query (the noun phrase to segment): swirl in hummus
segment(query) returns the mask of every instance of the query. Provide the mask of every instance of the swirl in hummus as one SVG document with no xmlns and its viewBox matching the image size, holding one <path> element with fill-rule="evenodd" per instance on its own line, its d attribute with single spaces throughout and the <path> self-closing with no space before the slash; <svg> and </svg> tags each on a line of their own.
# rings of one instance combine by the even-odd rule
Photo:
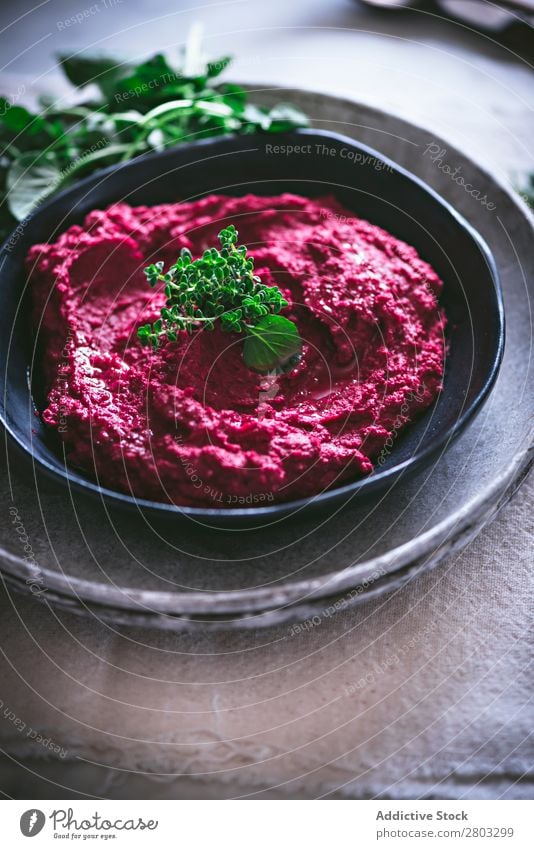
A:
<svg viewBox="0 0 534 849">
<path fill-rule="evenodd" d="M 35 321 L 39 334 L 48 399 L 41 418 L 63 439 L 69 461 L 104 485 L 138 497 L 184 505 L 220 507 L 259 504 L 308 496 L 370 472 L 397 433 L 433 402 L 443 385 L 445 317 L 437 302 L 442 284 L 436 273 L 409 245 L 344 209 L 333 197 L 312 199 L 285 193 L 277 197 L 211 195 L 195 202 L 133 208 L 122 203 L 88 214 L 83 226 L 73 226 L 54 243 L 34 246 L 29 253 Z M 256 272 L 265 284 L 278 286 L 289 303 L 283 314 L 296 323 L 303 341 L 302 358 L 287 372 L 260 376 L 246 367 L 241 356 L 241 338 L 218 330 L 180 335 L 177 342 L 166 342 L 156 351 L 147 351 L 137 339 L 138 324 L 156 320 L 166 297 L 160 289 L 149 290 L 142 269 L 156 258 L 172 264 L 183 246 L 198 256 L 215 241 L 219 229 L 233 222 L 255 259 Z"/>
</svg>

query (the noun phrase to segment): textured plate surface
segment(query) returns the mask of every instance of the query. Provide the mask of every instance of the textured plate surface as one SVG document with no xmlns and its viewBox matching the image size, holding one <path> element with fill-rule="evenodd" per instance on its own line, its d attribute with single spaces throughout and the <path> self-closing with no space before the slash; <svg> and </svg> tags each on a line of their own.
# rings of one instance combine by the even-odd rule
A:
<svg viewBox="0 0 534 849">
<path fill-rule="evenodd" d="M 0 420 L 23 450 L 45 471 L 58 482 L 105 498 L 111 509 L 119 505 L 152 514 L 165 514 L 175 523 L 181 516 L 222 528 L 269 523 L 287 515 L 293 518 L 337 508 L 350 500 L 351 505 L 392 485 L 401 474 L 406 479 L 435 459 L 471 421 L 494 384 L 503 353 L 504 325 L 502 301 L 494 259 L 476 231 L 446 201 L 390 160 L 345 136 L 311 129 L 276 137 L 275 146 L 266 135 L 207 139 L 100 171 L 40 206 L 0 254 L 0 277 L 3 309 L 0 313 L 0 369 L 5 377 L 5 390 L 0 399 Z M 87 213 L 123 199 L 135 206 L 155 204 L 220 192 L 241 195 L 248 192 L 271 195 L 286 191 L 321 196 L 332 193 L 350 212 L 368 219 L 415 247 L 444 281 L 440 304 L 446 310 L 448 350 L 445 366 L 444 387 L 437 400 L 382 452 L 373 474 L 334 486 L 312 498 L 276 503 L 233 506 L 215 501 L 204 507 L 181 506 L 144 501 L 124 493 L 107 490 L 64 462 L 63 451 L 34 411 L 44 407 L 39 345 L 30 329 L 30 294 L 24 260 L 32 244 L 54 241 L 69 225 L 82 223 Z"/>
<path fill-rule="evenodd" d="M 288 91 L 287 96 L 308 111 L 315 126 L 346 134 L 380 151 L 422 178 L 454 205 L 487 241 L 496 258 L 503 288 L 508 332 L 504 360 L 495 389 L 476 421 L 440 459 L 409 481 L 401 479 L 387 493 L 329 516 L 282 520 L 262 529 L 236 530 L 214 535 L 193 525 L 148 525 L 144 517 L 110 512 L 102 503 L 59 491 L 51 484 L 43 484 L 22 468 L 16 456 L 9 456 L 4 497 L 5 510 L 12 510 L 1 532 L 2 570 L 10 585 L 33 592 L 41 601 L 59 604 L 77 612 L 92 611 L 107 620 L 167 628 L 257 626 L 313 615 L 330 606 L 352 604 L 367 596 L 388 590 L 466 544 L 497 511 L 521 480 L 531 458 L 532 384 L 529 368 L 532 338 L 529 293 L 532 287 L 534 254 L 531 222 L 520 202 L 470 160 L 428 132 L 385 113 L 347 101 L 306 92 Z M 460 165 L 470 193 L 425 153 L 429 144 L 442 145 L 452 169 Z M 279 88 L 272 98 L 280 100 Z"/>
</svg>

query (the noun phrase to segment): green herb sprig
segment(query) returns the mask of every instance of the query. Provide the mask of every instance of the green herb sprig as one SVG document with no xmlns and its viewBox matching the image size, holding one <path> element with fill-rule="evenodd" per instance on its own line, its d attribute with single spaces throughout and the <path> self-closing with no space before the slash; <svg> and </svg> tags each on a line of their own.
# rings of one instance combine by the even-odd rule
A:
<svg viewBox="0 0 534 849">
<path fill-rule="evenodd" d="M 74 106 L 57 105 L 50 96 L 40 97 L 40 110 L 31 111 L 20 102 L 24 94 L 24 87 L 6 97 L 0 97 L 0 241 L 43 200 L 79 179 L 107 166 L 127 161 L 144 153 L 163 150 L 183 142 L 222 134 L 277 133 L 308 125 L 306 117 L 289 103 L 266 108 L 250 102 L 248 93 L 238 85 L 219 82 L 219 75 L 230 65 L 230 56 L 207 64 L 203 59 L 193 30 L 185 47 L 181 68 L 159 53 L 139 64 L 105 56 L 72 55 L 59 57 L 60 66 L 70 83 L 79 90 L 90 86 L 86 100 Z"/>
<path fill-rule="evenodd" d="M 138 328 L 138 336 L 142 343 L 157 349 L 164 338 L 175 343 L 181 330 L 191 334 L 198 329 L 213 330 L 217 321 L 224 332 L 245 334 L 243 357 L 248 367 L 261 373 L 284 367 L 301 352 L 301 339 L 295 323 L 279 314 L 288 304 L 277 286 L 265 286 L 254 272 L 254 262 L 245 245 L 237 246 L 238 232 L 232 224 L 217 234 L 222 249 L 208 248 L 200 258 L 194 260 L 188 248 L 183 248 L 176 263 L 165 272 L 162 260 L 150 265 L 144 269 L 148 281 L 152 288 L 162 281 L 167 301 L 161 312 L 161 317 L 152 324 L 146 324 Z"/>
</svg>

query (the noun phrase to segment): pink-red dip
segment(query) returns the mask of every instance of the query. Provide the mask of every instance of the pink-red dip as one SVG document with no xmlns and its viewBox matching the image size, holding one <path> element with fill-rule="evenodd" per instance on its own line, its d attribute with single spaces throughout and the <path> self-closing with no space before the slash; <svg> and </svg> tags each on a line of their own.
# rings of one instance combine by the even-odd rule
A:
<svg viewBox="0 0 534 849">
<path fill-rule="evenodd" d="M 28 257 L 34 296 L 34 318 L 40 332 L 49 400 L 41 417 L 63 438 L 70 463 L 97 478 L 101 485 L 145 498 L 185 505 L 227 506 L 254 505 L 305 496 L 368 473 L 402 428 L 435 399 L 443 377 L 445 318 L 436 301 L 442 285 L 434 270 L 410 247 L 383 230 L 352 215 L 332 198 L 312 199 L 286 194 L 276 197 L 242 197 L 210 196 L 196 202 L 132 208 L 123 203 L 88 215 L 83 226 L 73 226 L 53 244 L 33 246 Z M 263 377 L 246 368 L 242 358 L 242 337 L 217 330 L 180 335 L 177 343 L 167 342 L 156 353 L 141 346 L 136 335 L 138 325 L 157 319 L 165 294 L 149 288 L 142 268 L 160 258 L 171 265 L 184 245 L 197 257 L 206 247 L 217 245 L 217 233 L 231 222 L 239 229 L 239 241 L 247 245 L 263 284 L 279 286 L 290 305 L 283 313 L 296 322 L 304 343 L 301 361 L 288 373 Z"/>
</svg>

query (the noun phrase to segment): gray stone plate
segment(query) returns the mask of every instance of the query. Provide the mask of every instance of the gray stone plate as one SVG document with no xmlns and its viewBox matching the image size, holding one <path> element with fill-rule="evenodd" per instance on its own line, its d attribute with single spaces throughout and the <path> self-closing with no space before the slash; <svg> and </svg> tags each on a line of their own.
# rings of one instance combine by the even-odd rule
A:
<svg viewBox="0 0 534 849">
<path fill-rule="evenodd" d="M 103 503 L 58 490 L 29 470 L 6 448 L 3 452 L 7 468 L 3 486 L 4 520 L 0 536 L 0 568 L 8 586 L 34 594 L 37 600 L 114 623 L 148 626 L 173 630 L 265 626 L 333 613 L 337 609 L 390 590 L 462 548 L 491 519 L 519 485 L 531 462 L 533 397 L 530 361 L 532 342 L 530 303 L 533 283 L 534 242 L 531 218 L 521 201 L 468 158 L 431 133 L 381 111 L 349 101 L 308 92 L 288 90 L 282 96 L 301 106 L 311 117 L 314 126 L 346 134 L 386 154 L 430 184 L 463 214 L 487 241 L 496 258 L 503 287 L 507 325 L 505 357 L 495 389 L 475 422 L 434 465 L 409 480 L 399 480 L 387 493 L 329 516 L 277 522 L 266 527 L 214 533 L 189 525 L 148 525 L 144 517 L 110 512 Z M 265 102 L 281 101 L 280 88 L 260 93 Z M 430 143 L 445 152 L 437 157 L 428 150 Z M 469 186 L 461 185 L 459 174 Z"/>
</svg>

